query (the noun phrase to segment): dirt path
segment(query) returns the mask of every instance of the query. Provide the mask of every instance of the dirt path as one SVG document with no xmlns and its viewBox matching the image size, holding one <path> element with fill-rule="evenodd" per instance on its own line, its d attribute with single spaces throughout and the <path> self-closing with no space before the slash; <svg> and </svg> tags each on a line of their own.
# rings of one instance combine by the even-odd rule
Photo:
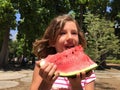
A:
<svg viewBox="0 0 120 90">
<path fill-rule="evenodd" d="M 97 70 L 95 71 L 97 79 L 96 78 L 95 86 L 95 90 L 120 90 L 120 65 L 108 65 L 112 68 L 104 70 Z M 11 81 L 14 81 L 19 82 L 19 85 L 18 85 L 14 87 L 4 89 L 0 89 L 1 90 L 29 90 L 29 88 L 31 81 L 32 74 L 33 70 L 22 70 L 24 71 L 20 70 L 22 71 L 16 71 L 12 73 L 14 73 L 18 72 L 18 76 L 20 74 L 25 74 L 25 76 L 21 78 L 11 79 Z M 3 73 L 2 71 L 1 73 Z M 6 73 L 5 71 L 4 73 Z M 0 81 L 2 81 L 1 79 Z"/>
<path fill-rule="evenodd" d="M 95 86 L 95 90 L 120 90 L 120 64 L 108 64 L 108 65 L 110 68 L 103 71 L 100 70 L 96 72 L 97 79 L 96 80 Z"/>
</svg>

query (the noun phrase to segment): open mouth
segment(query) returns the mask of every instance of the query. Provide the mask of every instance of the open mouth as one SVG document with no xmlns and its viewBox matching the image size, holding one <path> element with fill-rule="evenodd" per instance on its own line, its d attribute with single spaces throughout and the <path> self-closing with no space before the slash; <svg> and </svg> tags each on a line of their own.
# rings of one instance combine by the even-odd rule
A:
<svg viewBox="0 0 120 90">
<path fill-rule="evenodd" d="M 70 46 L 66 45 L 65 48 L 66 50 L 71 48 L 75 46 L 73 45 L 68 45 Z"/>
</svg>

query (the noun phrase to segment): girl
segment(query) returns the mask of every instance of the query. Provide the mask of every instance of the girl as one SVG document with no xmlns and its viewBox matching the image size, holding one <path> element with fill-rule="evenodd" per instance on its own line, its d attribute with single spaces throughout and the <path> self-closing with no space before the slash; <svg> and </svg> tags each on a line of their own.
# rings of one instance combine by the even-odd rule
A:
<svg viewBox="0 0 120 90">
<path fill-rule="evenodd" d="M 76 46 L 80 44 L 81 45 L 85 48 L 86 46 L 86 41 L 78 24 L 76 20 L 70 16 L 68 15 L 62 15 L 53 19 L 50 24 L 46 30 L 42 39 L 41 40 L 37 40 L 33 45 L 34 54 L 40 59 L 43 58 L 47 57 L 50 54 L 54 54 L 58 52 L 61 52 L 72 47 Z M 34 69 L 33 78 L 31 86 L 31 90 L 94 90 L 95 75 L 94 72 L 91 71 L 89 74 L 89 78 L 84 71 L 81 73 L 76 75 L 76 78 L 59 77 L 59 72 L 56 72 L 56 70 L 57 66 L 52 63 L 50 63 L 46 62 L 44 65 L 40 66 L 40 62 L 42 61 L 36 61 L 36 64 Z"/>
</svg>

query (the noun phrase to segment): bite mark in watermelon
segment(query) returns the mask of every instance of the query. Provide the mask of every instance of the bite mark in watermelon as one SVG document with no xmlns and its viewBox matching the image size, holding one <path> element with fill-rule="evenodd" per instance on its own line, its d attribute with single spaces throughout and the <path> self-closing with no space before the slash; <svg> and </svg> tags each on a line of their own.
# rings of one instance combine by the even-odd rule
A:
<svg viewBox="0 0 120 90">
<path fill-rule="evenodd" d="M 86 54 L 85 54 L 83 49 L 81 45 L 77 46 L 76 46 L 72 48 L 66 50 L 60 53 L 59 53 L 52 55 L 47 55 L 49 56 L 45 58 L 45 61 L 56 64 L 57 66 L 57 70 L 60 74 L 60 76 L 72 76 L 76 75 L 76 74 L 84 71 L 86 72 L 93 69 L 98 66 L 94 61 L 92 61 L 90 57 Z"/>
</svg>

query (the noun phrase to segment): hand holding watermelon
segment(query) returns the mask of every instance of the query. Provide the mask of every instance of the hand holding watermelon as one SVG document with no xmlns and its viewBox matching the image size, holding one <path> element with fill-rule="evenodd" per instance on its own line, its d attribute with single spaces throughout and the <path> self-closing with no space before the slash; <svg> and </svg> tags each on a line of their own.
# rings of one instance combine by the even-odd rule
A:
<svg viewBox="0 0 120 90">
<path fill-rule="evenodd" d="M 68 79 L 72 87 L 72 90 L 76 90 L 78 88 L 82 88 L 82 86 L 80 84 L 81 80 L 84 80 L 86 76 L 86 73 L 84 72 L 83 72 L 76 74 L 76 77 L 74 78 L 70 78 L 72 77 L 68 78 Z"/>
<path fill-rule="evenodd" d="M 60 76 L 65 76 L 70 77 L 74 76 L 79 73 L 83 72 L 87 72 L 95 68 L 96 66 L 97 68 L 97 64 L 90 59 L 90 57 L 85 54 L 81 45 L 74 47 L 64 51 L 60 53 L 58 53 L 54 55 L 50 55 L 46 58 L 44 58 L 46 59 L 41 61 L 44 61 L 40 63 L 40 67 L 41 66 L 46 62 L 54 63 L 57 67 L 57 70 L 60 74 Z"/>
<path fill-rule="evenodd" d="M 40 72 L 39 73 L 41 77 L 42 77 L 45 82 L 51 85 L 52 85 L 59 75 L 60 74 L 56 72 L 56 70 L 57 68 L 55 64 L 44 61 L 46 60 L 41 60 L 40 63 Z"/>
</svg>

